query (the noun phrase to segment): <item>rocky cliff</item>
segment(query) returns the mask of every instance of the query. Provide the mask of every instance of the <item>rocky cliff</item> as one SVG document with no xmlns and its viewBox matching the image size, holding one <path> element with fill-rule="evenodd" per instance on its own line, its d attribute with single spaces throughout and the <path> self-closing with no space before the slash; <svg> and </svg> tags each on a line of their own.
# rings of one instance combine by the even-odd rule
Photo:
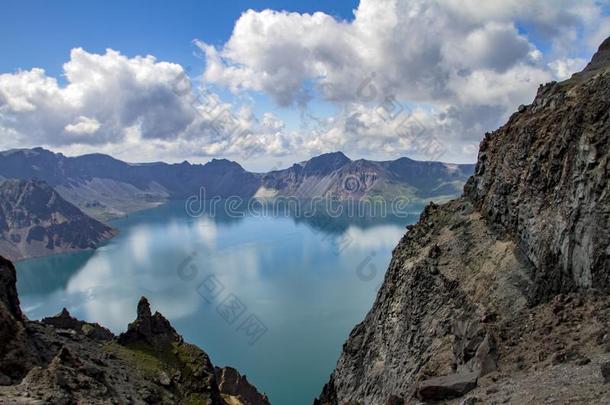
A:
<svg viewBox="0 0 610 405">
<path fill-rule="evenodd" d="M 606 403 L 610 395 L 610 345 L 610 119 L 610 39 L 606 40 L 585 70 L 565 82 L 542 85 L 532 105 L 521 106 L 503 127 L 485 137 L 481 144 L 475 175 L 468 181 L 463 197 L 445 204 L 427 206 L 417 224 L 411 227 L 393 252 L 392 260 L 373 307 L 362 322 L 351 332 L 336 367 L 317 404 L 395 404 L 422 402 L 475 403 Z"/>
<path fill-rule="evenodd" d="M 7 180 L 0 183 L 0 253 L 12 260 L 16 260 L 55 253 L 70 252 L 94 248 L 103 241 L 117 235 L 115 230 L 88 216 L 79 209 L 65 200 L 52 188 L 46 182 L 35 180 Z"/>
<path fill-rule="evenodd" d="M 232 368 L 231 381 L 225 381 L 224 369 L 216 369 L 205 352 L 193 345 L 186 343 L 165 318 L 158 312 L 151 314 L 150 306 L 145 297 L 138 303 L 136 320 L 130 324 L 126 332 L 117 337 L 100 325 L 75 319 L 65 309 L 56 316 L 37 321 L 28 321 L 21 311 L 17 294 L 15 269 L 9 261 L 0 256 L 0 403 L 17 404 L 128 404 L 199 404 L 222 405 L 268 405 L 268 399 Z"/>
</svg>

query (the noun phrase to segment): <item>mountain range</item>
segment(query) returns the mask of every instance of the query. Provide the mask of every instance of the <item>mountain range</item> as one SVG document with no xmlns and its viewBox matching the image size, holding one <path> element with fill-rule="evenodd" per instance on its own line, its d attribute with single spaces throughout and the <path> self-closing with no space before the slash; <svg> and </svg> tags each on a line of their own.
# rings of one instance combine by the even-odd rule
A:
<svg viewBox="0 0 610 405">
<path fill-rule="evenodd" d="M 84 250 L 96 247 L 99 243 L 116 235 L 116 230 L 90 217 L 73 205 L 65 200 L 52 188 L 46 183 L 40 180 L 20 180 L 12 179 L 0 182 L 0 254 L 12 260 L 16 260 L 56 253 Z"/>
<path fill-rule="evenodd" d="M 340 152 L 324 154 L 282 170 L 260 173 L 249 172 L 237 163 L 224 159 L 215 159 L 205 164 L 169 164 L 160 162 L 139 164 L 127 163 L 102 154 L 97 154 L 69 157 L 40 148 L 0 151 L 0 176 L 5 178 L 34 179 L 44 180 L 64 198 L 88 214 L 100 220 L 105 220 L 126 215 L 131 212 L 156 206 L 170 199 L 182 199 L 198 194 L 203 186 L 207 198 L 237 196 L 243 198 L 270 198 L 288 196 L 306 199 L 316 198 L 357 199 L 367 196 L 391 199 L 401 196 L 414 203 L 445 200 L 459 194 L 467 178 L 473 173 L 474 165 L 415 161 L 405 157 L 392 161 L 379 162 L 366 160 L 352 160 Z"/>
</svg>

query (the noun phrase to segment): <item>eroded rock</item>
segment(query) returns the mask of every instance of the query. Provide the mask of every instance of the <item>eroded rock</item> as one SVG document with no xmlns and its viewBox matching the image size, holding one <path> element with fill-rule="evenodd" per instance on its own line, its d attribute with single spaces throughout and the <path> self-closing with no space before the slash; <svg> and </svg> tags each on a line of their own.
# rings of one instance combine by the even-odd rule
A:
<svg viewBox="0 0 610 405">
<path fill-rule="evenodd" d="M 425 402 L 436 401 L 441 401 L 462 396 L 469 392 L 477 386 L 478 372 L 470 372 L 438 377 L 422 381 L 418 386 L 416 394 L 417 398 Z"/>
<path fill-rule="evenodd" d="M 173 342 L 181 342 L 182 338 L 177 333 L 166 318 L 158 312 L 151 316 L 150 305 L 146 297 L 141 297 L 137 307 L 137 317 L 135 321 L 129 324 L 127 331 L 118 336 L 119 344 L 126 345 L 131 343 L 146 342 L 152 345 L 167 344 Z"/>
<path fill-rule="evenodd" d="M 245 375 L 242 376 L 237 370 L 231 367 L 222 367 L 224 368 L 215 367 L 215 372 L 216 378 L 221 394 L 235 397 L 245 405 L 269 405 L 269 401 L 266 395 L 260 393 L 254 386 L 250 384 Z"/>
</svg>

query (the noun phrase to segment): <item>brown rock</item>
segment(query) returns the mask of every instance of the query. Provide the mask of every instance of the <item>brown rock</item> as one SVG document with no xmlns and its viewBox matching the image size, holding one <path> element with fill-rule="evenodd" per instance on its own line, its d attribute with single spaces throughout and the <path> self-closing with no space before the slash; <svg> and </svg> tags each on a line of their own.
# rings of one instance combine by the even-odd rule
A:
<svg viewBox="0 0 610 405">
<path fill-rule="evenodd" d="M 57 329 L 57 333 L 70 336 L 79 333 L 96 340 L 106 341 L 114 338 L 115 336 L 108 329 L 103 327 L 96 323 L 88 323 L 72 317 L 67 309 L 63 308 L 61 312 L 54 316 L 44 318 L 40 321 L 44 324 L 52 326 Z"/>
<path fill-rule="evenodd" d="M 257 389 L 249 383 L 245 375 L 242 376 L 237 370 L 231 367 L 225 367 L 223 368 L 215 367 L 215 372 L 216 378 L 219 388 L 221 394 L 237 397 L 244 405 L 269 405 L 269 401 L 266 395 L 259 393 Z"/>
</svg>

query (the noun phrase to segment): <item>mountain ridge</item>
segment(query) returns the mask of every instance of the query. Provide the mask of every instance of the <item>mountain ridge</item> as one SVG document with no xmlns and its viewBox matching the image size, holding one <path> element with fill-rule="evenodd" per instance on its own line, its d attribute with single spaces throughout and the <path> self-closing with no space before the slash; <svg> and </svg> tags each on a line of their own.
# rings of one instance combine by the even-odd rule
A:
<svg viewBox="0 0 610 405">
<path fill-rule="evenodd" d="M 469 175 L 474 171 L 474 165 L 459 165 L 436 162 L 421 162 L 403 158 L 393 161 L 351 160 L 341 152 L 323 154 L 287 168 L 263 173 L 247 172 L 239 163 L 224 159 L 214 159 L 204 164 L 191 164 L 187 162 L 169 164 L 161 162 L 145 163 L 127 163 L 104 154 L 92 154 L 70 157 L 41 148 L 5 151 L 0 153 L 0 177 L 26 179 L 39 178 L 49 183 L 63 197 L 97 219 L 104 220 L 124 215 L 138 210 L 157 206 L 171 199 L 181 199 L 200 194 L 200 189 L 204 187 L 207 198 L 237 196 L 241 198 L 272 198 L 278 196 L 295 196 L 306 199 L 319 197 L 344 199 L 351 198 L 359 199 L 365 196 L 379 196 L 389 199 L 399 196 L 409 198 L 415 203 L 446 199 L 458 193 Z"/>
<path fill-rule="evenodd" d="M 16 260 L 56 253 L 71 252 L 92 249 L 102 242 L 115 236 L 117 231 L 89 217 L 76 207 L 63 199 L 60 195 L 45 182 L 37 180 L 13 180 L 0 181 L 0 254 L 7 256 L 10 260 Z"/>
</svg>

